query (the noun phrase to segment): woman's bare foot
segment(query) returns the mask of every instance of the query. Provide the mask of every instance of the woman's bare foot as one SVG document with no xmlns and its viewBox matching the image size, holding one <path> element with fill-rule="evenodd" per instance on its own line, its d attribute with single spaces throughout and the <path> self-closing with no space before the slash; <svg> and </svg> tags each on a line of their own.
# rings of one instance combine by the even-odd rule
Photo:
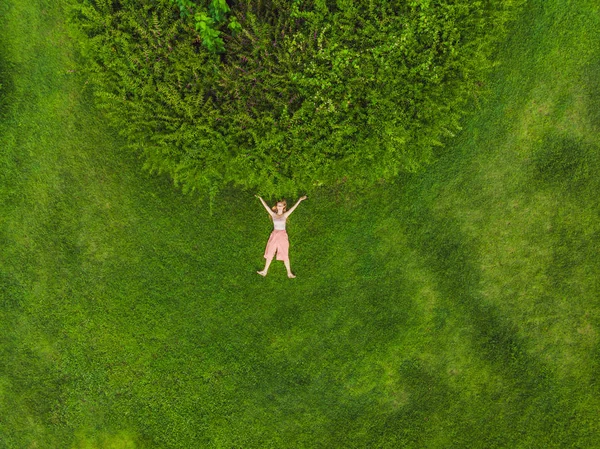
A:
<svg viewBox="0 0 600 449">
<path fill-rule="evenodd" d="M 264 275 L 265 277 L 267 273 L 263 271 L 257 271 L 257 273 L 264 277 Z"/>
<path fill-rule="evenodd" d="M 288 278 L 295 278 L 296 276 L 291 273 L 288 273 Z"/>
</svg>

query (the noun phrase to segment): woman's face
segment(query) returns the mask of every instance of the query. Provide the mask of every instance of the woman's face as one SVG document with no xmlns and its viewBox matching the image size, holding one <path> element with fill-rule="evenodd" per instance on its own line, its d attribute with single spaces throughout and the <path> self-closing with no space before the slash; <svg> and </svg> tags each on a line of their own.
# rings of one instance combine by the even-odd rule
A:
<svg viewBox="0 0 600 449">
<path fill-rule="evenodd" d="M 280 202 L 281 203 L 277 203 L 277 214 L 280 215 L 283 213 L 284 204 Z"/>
</svg>

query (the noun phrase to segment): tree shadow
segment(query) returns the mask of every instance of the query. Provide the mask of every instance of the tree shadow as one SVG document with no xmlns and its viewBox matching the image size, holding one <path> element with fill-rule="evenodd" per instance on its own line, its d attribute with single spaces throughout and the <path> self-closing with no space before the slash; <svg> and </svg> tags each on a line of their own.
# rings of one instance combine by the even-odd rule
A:
<svg viewBox="0 0 600 449">
<path fill-rule="evenodd" d="M 11 104 L 14 102 L 13 95 L 15 87 L 13 77 L 15 74 L 15 69 L 16 65 L 11 61 L 8 58 L 6 51 L 8 39 L 6 33 L 0 33 L 0 121 L 5 121 Z M 0 27 L 4 28 L 3 25 L 6 20 L 4 16 L 6 14 L 5 9 L 8 9 L 9 5 L 4 5 L 4 1 L 2 6 L 0 4 Z"/>
<path fill-rule="evenodd" d="M 438 330 L 444 329 L 446 317 L 452 317 L 469 337 L 472 358 L 485 362 L 502 381 L 504 387 L 500 396 L 491 399 L 508 406 L 514 422 L 506 418 L 495 423 L 494 431 L 500 431 L 505 443 L 511 440 L 521 441 L 524 433 L 542 435 L 547 438 L 555 432 L 559 432 L 561 444 L 577 441 L 578 433 L 577 423 L 570 417 L 576 414 L 573 405 L 569 403 L 570 388 L 561 384 L 550 367 L 529 353 L 529 342 L 519 334 L 519 324 L 501 312 L 496 306 L 485 300 L 480 291 L 482 277 L 478 262 L 478 249 L 475 241 L 466 236 L 456 218 L 433 211 L 434 203 L 426 200 L 405 208 L 406 220 L 411 238 L 407 239 L 429 268 L 434 277 L 439 295 L 439 315 L 434 322 Z M 429 173 L 427 177 L 435 177 L 437 173 Z M 498 429 L 498 423 L 503 425 L 504 429 Z"/>
</svg>

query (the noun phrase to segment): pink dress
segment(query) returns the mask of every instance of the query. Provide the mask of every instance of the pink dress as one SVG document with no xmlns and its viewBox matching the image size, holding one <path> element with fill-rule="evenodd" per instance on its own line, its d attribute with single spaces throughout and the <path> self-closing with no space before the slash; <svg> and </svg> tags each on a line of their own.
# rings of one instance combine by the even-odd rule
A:
<svg viewBox="0 0 600 449">
<path fill-rule="evenodd" d="M 285 229 L 285 224 L 286 218 L 284 217 L 279 218 L 273 217 L 274 229 L 269 238 L 264 255 L 266 259 L 272 258 L 276 251 L 277 254 L 276 260 L 283 261 L 289 260 L 288 250 L 289 252 L 289 242 L 287 233 Z"/>
</svg>

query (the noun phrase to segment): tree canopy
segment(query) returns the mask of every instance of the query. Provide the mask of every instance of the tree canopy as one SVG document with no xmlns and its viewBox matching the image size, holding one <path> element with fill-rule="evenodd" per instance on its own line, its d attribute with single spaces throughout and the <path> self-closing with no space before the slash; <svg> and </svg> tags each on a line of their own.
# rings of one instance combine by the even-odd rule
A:
<svg viewBox="0 0 600 449">
<path fill-rule="evenodd" d="M 98 106 L 104 109 L 132 150 L 141 152 L 148 170 L 168 173 L 185 192 L 197 190 L 212 195 L 228 183 L 272 197 L 308 192 L 316 186 L 343 183 L 361 188 L 396 177 L 401 171 L 417 171 L 432 161 L 447 138 L 458 132 L 467 105 L 483 88 L 484 79 L 493 63 L 493 47 L 505 36 L 507 23 L 518 11 L 523 0 L 292 0 L 239 1 L 141 0 L 76 0 L 69 18 L 83 34 L 80 40 L 86 73 L 93 82 Z"/>
</svg>

